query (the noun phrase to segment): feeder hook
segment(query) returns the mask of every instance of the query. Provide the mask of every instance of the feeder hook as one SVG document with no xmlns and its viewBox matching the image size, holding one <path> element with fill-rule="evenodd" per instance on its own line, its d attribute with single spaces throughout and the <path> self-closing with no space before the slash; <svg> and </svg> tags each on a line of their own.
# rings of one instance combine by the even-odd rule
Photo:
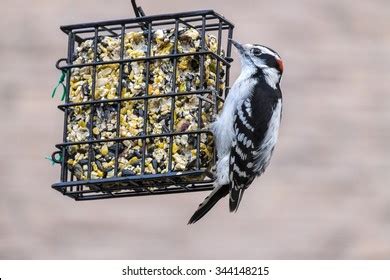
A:
<svg viewBox="0 0 390 280">
<path fill-rule="evenodd" d="M 145 14 L 141 6 L 137 6 L 136 1 L 137 0 L 131 0 L 131 1 L 135 15 L 137 16 L 135 17 L 144 17 L 145 15 Z"/>
<path fill-rule="evenodd" d="M 135 15 L 138 18 L 146 16 L 141 6 L 137 6 L 136 1 L 137 0 L 131 0 L 132 5 Z M 147 31 L 148 29 L 148 28 L 145 23 L 139 23 L 140 26 L 143 31 Z"/>
</svg>

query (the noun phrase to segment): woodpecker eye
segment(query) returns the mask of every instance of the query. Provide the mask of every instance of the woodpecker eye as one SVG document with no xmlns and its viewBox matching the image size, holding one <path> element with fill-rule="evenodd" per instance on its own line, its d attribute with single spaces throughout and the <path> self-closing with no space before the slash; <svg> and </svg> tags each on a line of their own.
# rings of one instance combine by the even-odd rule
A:
<svg viewBox="0 0 390 280">
<path fill-rule="evenodd" d="M 260 56 L 262 54 L 261 50 L 257 48 L 253 48 L 252 51 L 253 55 L 258 56 Z"/>
</svg>

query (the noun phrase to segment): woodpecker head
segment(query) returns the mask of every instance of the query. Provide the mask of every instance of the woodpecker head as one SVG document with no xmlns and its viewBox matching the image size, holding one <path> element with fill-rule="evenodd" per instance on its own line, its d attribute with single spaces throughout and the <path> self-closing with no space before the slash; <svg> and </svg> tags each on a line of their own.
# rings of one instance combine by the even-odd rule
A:
<svg viewBox="0 0 390 280">
<path fill-rule="evenodd" d="M 235 41 L 231 40 L 232 44 L 236 47 L 239 53 L 243 70 L 246 68 L 256 68 L 262 71 L 274 84 L 279 83 L 283 72 L 283 63 L 279 55 L 273 50 L 267 47 L 261 45 L 255 44 L 248 44 L 242 45 Z"/>
</svg>

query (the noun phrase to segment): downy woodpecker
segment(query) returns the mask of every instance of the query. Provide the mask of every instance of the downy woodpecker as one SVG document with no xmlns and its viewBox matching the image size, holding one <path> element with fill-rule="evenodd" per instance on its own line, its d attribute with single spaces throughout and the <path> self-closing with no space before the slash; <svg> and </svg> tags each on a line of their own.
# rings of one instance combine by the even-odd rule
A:
<svg viewBox="0 0 390 280">
<path fill-rule="evenodd" d="M 241 73 L 231 88 L 227 97 L 221 114 L 213 124 L 212 129 L 215 137 L 218 160 L 216 166 L 216 180 L 214 184 L 215 188 L 212 192 L 200 205 L 189 221 L 190 225 L 200 219 L 222 198 L 230 193 L 229 206 L 231 212 L 237 211 L 244 192 L 248 188 L 255 178 L 264 172 L 270 161 L 277 140 L 282 111 L 282 93 L 279 85 L 283 71 L 283 64 L 279 55 L 274 51 L 262 45 L 250 44 L 242 45 L 232 40 L 233 44 L 238 50 L 241 61 Z"/>
</svg>

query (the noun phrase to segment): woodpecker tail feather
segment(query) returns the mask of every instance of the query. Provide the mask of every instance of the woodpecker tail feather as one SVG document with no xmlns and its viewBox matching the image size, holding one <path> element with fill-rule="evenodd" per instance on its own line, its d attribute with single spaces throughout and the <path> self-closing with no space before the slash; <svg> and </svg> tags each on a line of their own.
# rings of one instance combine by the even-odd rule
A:
<svg viewBox="0 0 390 280">
<path fill-rule="evenodd" d="M 223 185 L 221 186 L 216 186 L 209 196 L 206 197 L 204 201 L 200 204 L 198 208 L 190 219 L 188 223 L 189 224 L 193 224 L 202 218 L 205 214 L 209 212 L 212 207 L 222 198 L 226 196 L 229 192 L 229 185 Z"/>
<path fill-rule="evenodd" d="M 233 187 L 230 191 L 230 195 L 229 204 L 230 212 L 237 212 L 239 206 L 244 192 L 245 190 L 246 189 L 242 188 L 237 189 Z"/>
</svg>

